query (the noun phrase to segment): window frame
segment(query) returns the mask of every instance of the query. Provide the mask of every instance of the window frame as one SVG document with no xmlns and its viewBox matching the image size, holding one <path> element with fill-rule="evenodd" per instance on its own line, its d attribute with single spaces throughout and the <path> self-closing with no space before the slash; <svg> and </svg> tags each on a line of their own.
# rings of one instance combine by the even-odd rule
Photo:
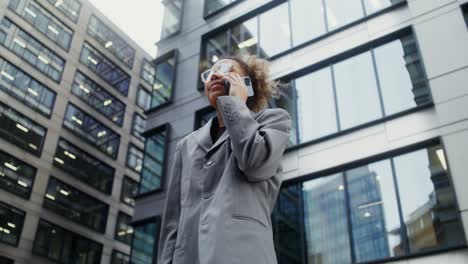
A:
<svg viewBox="0 0 468 264">
<path fill-rule="evenodd" d="M 52 6 L 54 6 L 54 9 L 58 10 L 61 14 L 71 21 L 75 23 L 77 23 L 79 19 L 81 13 L 82 3 L 80 1 L 76 0 L 76 1 L 79 5 L 79 8 L 76 13 L 76 18 L 73 18 L 69 16 L 69 14 L 65 13 L 67 12 L 57 7 L 56 8 L 52 2 L 54 0 L 47 0 L 48 3 Z"/>
<path fill-rule="evenodd" d="M 145 138 L 141 135 L 144 131 L 144 130 L 140 133 L 140 137 L 144 138 L 143 139 L 143 140 L 136 135 L 134 135 L 140 132 L 136 131 L 134 124 L 137 117 L 138 115 L 141 118 L 147 123 L 148 119 L 146 118 L 142 115 L 135 111 L 132 117 L 131 132 L 130 134 L 138 140 L 143 143 L 145 143 Z"/>
<path fill-rule="evenodd" d="M 26 217 L 26 211 L 20 209 L 7 203 L 3 201 L 0 201 L 0 205 L 1 205 L 7 208 L 11 211 L 11 209 L 13 209 L 19 211 L 21 214 L 22 212 L 23 219 L 21 220 L 23 220 L 19 228 L 18 234 L 18 238 L 15 244 L 11 244 L 7 243 L 2 240 L 0 240 L 0 243 L 3 245 L 7 245 L 15 247 L 18 247 L 19 243 L 21 239 L 21 235 L 23 230 L 24 224 Z M 2 258 L 0 255 L 0 260 L 2 260 Z"/>
<path fill-rule="evenodd" d="M 130 153 L 131 155 L 130 149 L 133 148 L 137 150 L 142 152 L 143 153 L 142 162 L 142 170 L 143 168 L 144 154 L 144 150 L 143 150 L 135 144 L 131 142 L 129 142 L 129 144 L 127 146 L 127 151 L 126 155 L 125 168 L 126 168 L 138 175 L 142 174 L 130 166 L 129 161 Z"/>
<path fill-rule="evenodd" d="M 122 178 L 121 184 L 120 195 L 120 201 L 124 204 L 132 208 L 136 207 L 126 202 L 123 198 L 124 181 L 127 180 L 135 184 L 138 192 L 138 181 L 135 180 L 127 175 L 124 175 Z M 135 201 L 134 197 L 132 197 L 134 200 Z"/>
<path fill-rule="evenodd" d="M 130 221 L 126 223 L 127 226 L 133 228 L 132 224 L 131 226 L 132 220 L 132 216 L 120 210 L 118 210 L 115 224 L 114 233 L 114 240 L 121 242 L 123 244 L 130 246 L 133 240 L 133 233 L 130 235 L 131 237 L 128 245 L 125 241 L 118 239 L 119 221 L 119 216 L 130 217 Z"/>
<path fill-rule="evenodd" d="M 37 174 L 37 168 L 33 166 L 28 163 L 24 162 L 23 160 L 19 159 L 15 156 L 14 156 L 9 153 L 2 150 L 0 150 L 0 154 L 7 156 L 9 156 L 14 159 L 22 163 L 23 166 L 29 166 L 33 171 L 34 169 L 34 174 L 32 175 L 31 184 L 28 194 L 26 197 L 23 197 L 19 195 L 16 193 L 12 192 L 5 188 L 1 187 L 2 190 L 9 193 L 26 200 L 30 200 L 32 191 L 35 181 Z"/>
<path fill-rule="evenodd" d="M 112 252 L 110 262 L 110 264 L 117 264 L 112 261 L 115 259 L 115 255 L 118 253 L 119 253 L 129 258 L 129 262 L 130 260 L 130 255 L 126 254 L 119 250 L 115 249 L 113 249 Z M 128 263 L 130 264 L 130 262 Z"/>
<path fill-rule="evenodd" d="M 202 119 L 202 115 L 203 116 L 206 114 L 214 112 L 216 113 L 216 110 L 210 105 L 207 106 L 196 111 L 195 112 L 194 125 L 193 129 L 194 131 L 202 127 L 203 126 L 199 126 L 200 123 Z"/>
<path fill-rule="evenodd" d="M 185 1 L 187 0 L 181 0 L 181 8 L 179 20 L 179 25 L 178 29 L 174 32 L 170 34 L 160 38 L 155 44 L 157 46 L 158 46 L 160 42 L 171 38 L 174 36 L 178 35 L 182 30 L 182 26 L 184 13 Z M 164 14 L 161 25 L 161 27 L 163 30 L 164 23 Z M 166 8 L 163 4 L 163 9 L 165 13 Z M 162 35 L 162 30 L 161 32 Z"/>
<path fill-rule="evenodd" d="M 235 0 L 235 1 L 228 4 L 219 9 L 216 10 L 210 13 L 207 13 L 207 1 L 209 0 L 204 0 L 203 9 L 203 18 L 206 20 L 219 14 L 224 12 L 229 9 L 235 6 L 244 1 L 245 0 Z"/>
<path fill-rule="evenodd" d="M 137 227 L 138 226 L 140 226 L 145 225 L 149 223 L 157 223 L 157 225 L 155 237 L 155 242 L 153 248 L 153 256 L 152 263 L 156 263 L 158 254 L 157 250 L 158 250 L 159 241 L 160 233 L 161 233 L 162 217 L 158 215 L 154 216 L 140 220 L 134 221 L 128 224 L 134 228 L 134 234 Z M 133 235 L 131 244 L 130 246 L 131 250 L 129 255 L 130 257 L 130 263 L 132 263 L 133 247 L 134 241 L 136 236 L 134 235 Z"/>
<path fill-rule="evenodd" d="M 151 108 L 151 104 L 152 92 L 150 91 L 144 86 L 140 84 L 139 83 L 136 90 L 137 90 L 135 98 L 135 105 L 142 110 L 143 110 L 143 112 L 147 111 Z M 141 92 L 143 92 L 147 94 L 149 98 L 150 103 L 148 109 L 145 109 L 145 107 L 139 104 L 139 100 L 141 95 Z"/>
</svg>

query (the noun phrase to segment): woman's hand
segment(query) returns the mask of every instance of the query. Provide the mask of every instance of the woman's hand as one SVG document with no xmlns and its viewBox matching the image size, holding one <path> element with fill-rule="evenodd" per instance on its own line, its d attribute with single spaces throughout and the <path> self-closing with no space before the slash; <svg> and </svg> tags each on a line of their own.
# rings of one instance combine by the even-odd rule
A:
<svg viewBox="0 0 468 264">
<path fill-rule="evenodd" d="M 227 80 L 230 84 L 230 88 L 229 95 L 234 96 L 236 96 L 240 98 L 245 102 L 246 102 L 248 97 L 248 93 L 246 85 L 245 85 L 243 77 L 238 73 L 236 72 L 229 72 L 228 74 L 223 76 L 223 78 Z"/>
</svg>

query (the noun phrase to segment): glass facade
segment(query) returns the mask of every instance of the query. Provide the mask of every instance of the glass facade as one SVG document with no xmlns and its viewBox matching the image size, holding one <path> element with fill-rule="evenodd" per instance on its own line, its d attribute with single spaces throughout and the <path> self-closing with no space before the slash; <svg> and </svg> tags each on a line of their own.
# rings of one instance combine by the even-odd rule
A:
<svg viewBox="0 0 468 264">
<path fill-rule="evenodd" d="M 44 220 L 40 219 L 37 229 L 32 250 L 34 254 L 42 256 L 59 263 L 64 264 L 69 263 L 92 264 L 100 264 L 102 249 L 102 244 L 89 239 L 77 234 L 57 225 Z"/>
<path fill-rule="evenodd" d="M 414 35 L 410 34 L 382 45 L 373 47 L 366 51 L 343 60 L 328 64 L 329 66 L 319 69 L 305 75 L 289 80 L 290 86 L 286 95 L 275 101 L 273 105 L 287 110 L 293 119 L 293 127 L 290 140 L 290 146 L 326 137 L 348 129 L 352 128 L 423 105 L 432 104 L 432 99 Z"/>
<path fill-rule="evenodd" d="M 77 22 L 81 8 L 81 3 L 77 0 L 47 0 L 48 2 L 56 8 L 63 14 L 71 20 L 75 22 Z"/>
<path fill-rule="evenodd" d="M 224 8 L 233 4 L 234 3 L 242 1 L 243 0 L 204 0 L 204 8 L 205 16 L 207 16 L 216 12 Z"/>
<path fill-rule="evenodd" d="M 25 150 L 37 156 L 41 156 L 42 149 L 46 136 L 47 130 L 30 119 L 29 118 L 6 105 L 0 102 L 0 137 Z"/>
<path fill-rule="evenodd" d="M 145 111 L 150 109 L 151 105 L 151 96 L 150 92 L 146 90 L 143 86 L 139 85 L 138 87 L 136 99 L 136 105 L 143 109 Z"/>
<path fill-rule="evenodd" d="M 134 180 L 127 176 L 124 176 L 122 183 L 121 194 L 120 198 L 121 202 L 122 202 L 132 207 L 136 206 L 135 205 L 135 202 L 134 197 L 137 195 L 138 191 L 138 182 Z"/>
<path fill-rule="evenodd" d="M 78 97 L 98 112 L 116 124 L 122 127 L 125 113 L 125 104 L 107 91 L 96 83 L 91 79 L 80 72 L 76 72 L 72 86 L 72 93 Z"/>
<path fill-rule="evenodd" d="M 103 233 L 105 232 L 106 223 L 109 206 L 95 198 L 53 177 L 50 177 L 46 191 L 43 206 L 48 209 L 72 221 L 87 227 L 93 230 Z"/>
<path fill-rule="evenodd" d="M 0 201 L 0 242 L 12 246 L 17 247 L 19 242 L 19 238 L 20 238 L 25 216 L 25 212 L 7 204 Z"/>
<path fill-rule="evenodd" d="M 114 63 L 108 59 L 103 56 L 102 54 L 87 43 L 84 43 L 81 51 L 80 58 L 80 62 L 87 66 L 87 67 L 101 78 L 118 91 L 125 96 L 127 96 L 130 83 L 130 76 L 121 69 Z"/>
<path fill-rule="evenodd" d="M 156 73 L 155 77 L 152 91 L 150 109 L 160 107 L 170 102 L 172 97 L 173 89 L 175 85 L 176 62 L 177 60 L 177 51 L 173 49 L 173 51 L 161 56 L 155 60 L 154 64 Z"/>
<path fill-rule="evenodd" d="M 137 113 L 134 113 L 132 124 L 131 134 L 143 142 L 145 141 L 145 137 L 142 134 L 144 131 L 146 124 L 146 119 Z"/>
<path fill-rule="evenodd" d="M 5 152 L 0 151 L 0 188 L 6 191 L 25 199 L 29 199 L 31 193 L 35 178 L 36 173 L 36 169 L 30 165 L 16 158 Z"/>
<path fill-rule="evenodd" d="M 72 176 L 81 181 L 106 194 L 111 194 L 115 170 L 115 169 L 79 148 L 65 140 L 60 138 L 58 142 L 54 160 L 54 165 L 68 173 Z"/>
<path fill-rule="evenodd" d="M 14 24 L 6 17 L 2 19 L 0 26 L 0 42 L 3 46 L 11 51 L 42 73 L 56 82 L 60 82 L 62 73 L 65 65 L 65 61 L 57 55 L 50 49 L 35 39 L 31 35 Z"/>
<path fill-rule="evenodd" d="M 10 0 L 8 7 L 14 11 L 26 21 L 32 25 L 36 29 L 43 34 L 49 39 L 63 49 L 68 51 L 73 37 L 73 31 L 69 28 L 66 25 L 56 18 L 48 11 L 40 5 L 34 1 L 30 0 Z"/>
<path fill-rule="evenodd" d="M 141 194 L 156 190 L 162 188 L 162 179 L 165 167 L 165 154 L 166 148 L 168 141 L 169 125 L 163 125 L 150 132 L 146 136 L 145 147 L 143 163 L 143 167 L 141 173 L 139 188 L 139 194 Z"/>
<path fill-rule="evenodd" d="M 131 69 L 133 65 L 134 60 L 136 51 L 122 38 L 114 31 L 97 18 L 96 16 L 92 15 L 90 18 L 87 31 L 89 35 L 99 43 L 107 50 L 115 56 L 119 60 Z"/>
<path fill-rule="evenodd" d="M 145 59 L 143 59 L 142 66 L 140 74 L 140 77 L 150 85 L 153 85 L 155 74 L 155 69 L 153 64 L 147 60 Z"/>
<path fill-rule="evenodd" d="M 103 153 L 115 159 L 116 159 L 120 142 L 120 135 L 102 124 L 85 112 L 70 103 L 69 103 L 65 113 L 63 125 L 75 134 Z"/>
<path fill-rule="evenodd" d="M 115 239 L 129 245 L 131 245 L 133 232 L 134 232 L 133 227 L 128 224 L 132 221 L 132 217 L 122 212 L 119 212 L 117 218 L 116 226 L 115 231 L 115 236 L 114 234 Z"/>
<path fill-rule="evenodd" d="M 30 107 L 39 113 L 46 116 L 50 116 L 55 102 L 56 93 L 33 78 L 28 74 L 4 59 L 0 58 L 0 89 L 11 96 L 15 98 L 29 107 Z"/>
<path fill-rule="evenodd" d="M 115 250 L 113 250 L 112 255 L 111 264 L 130 264 L 130 256 L 119 251 Z"/>
<path fill-rule="evenodd" d="M 135 264 L 150 264 L 154 263 L 157 256 L 157 246 L 159 235 L 159 230 L 161 222 L 160 218 L 158 217 L 143 222 L 134 224 L 134 234 L 132 242 L 131 252 L 130 263 Z"/>
<path fill-rule="evenodd" d="M 291 184 L 284 184 L 281 190 L 272 216 L 276 251 L 280 263 L 360 263 L 387 259 L 465 245 L 465 238 L 451 183 L 443 148 L 438 142 L 431 142 L 407 152 L 389 155 L 388 158 L 370 162 L 365 165 L 356 165 L 345 170 L 325 175 L 313 175 L 313 179 Z"/>
<path fill-rule="evenodd" d="M 165 0 L 161 2 L 164 6 L 164 14 L 160 39 L 163 39 L 171 36 L 179 32 L 181 27 L 181 20 L 183 1 L 185 0 L 173 0 L 169 1 Z"/>
<path fill-rule="evenodd" d="M 128 148 L 126 166 L 131 169 L 140 175 L 142 168 L 144 154 L 143 151 L 138 148 L 134 145 L 130 143 Z"/>
</svg>

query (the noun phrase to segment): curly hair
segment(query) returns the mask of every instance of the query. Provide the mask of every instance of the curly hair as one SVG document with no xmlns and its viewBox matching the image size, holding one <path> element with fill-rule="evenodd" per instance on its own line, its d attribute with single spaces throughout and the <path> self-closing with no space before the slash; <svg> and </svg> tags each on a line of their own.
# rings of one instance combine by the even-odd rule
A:
<svg viewBox="0 0 468 264">
<path fill-rule="evenodd" d="M 245 56 L 225 56 L 220 59 L 229 59 L 238 62 L 245 74 L 250 77 L 254 91 L 254 96 L 248 98 L 246 104 L 249 109 L 255 112 L 258 112 L 266 107 L 270 98 L 277 98 L 284 94 L 283 90 L 286 88 L 287 84 L 281 83 L 280 81 L 272 80 L 270 77 L 269 66 L 269 62 L 264 59 L 258 58 L 254 55 L 249 55 Z"/>
</svg>

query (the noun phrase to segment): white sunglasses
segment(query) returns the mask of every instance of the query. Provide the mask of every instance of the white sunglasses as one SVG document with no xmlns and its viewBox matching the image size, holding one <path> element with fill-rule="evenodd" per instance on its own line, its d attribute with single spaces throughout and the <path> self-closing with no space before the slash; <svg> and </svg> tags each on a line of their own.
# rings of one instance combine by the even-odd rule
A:
<svg viewBox="0 0 468 264">
<path fill-rule="evenodd" d="M 220 75 L 225 75 L 230 72 L 231 69 L 233 65 L 231 63 L 225 62 L 221 62 L 216 65 L 212 67 L 213 68 L 207 70 L 202 73 L 201 74 L 201 79 L 203 83 L 205 83 L 211 80 L 211 76 L 215 73 L 222 74 Z"/>
</svg>

